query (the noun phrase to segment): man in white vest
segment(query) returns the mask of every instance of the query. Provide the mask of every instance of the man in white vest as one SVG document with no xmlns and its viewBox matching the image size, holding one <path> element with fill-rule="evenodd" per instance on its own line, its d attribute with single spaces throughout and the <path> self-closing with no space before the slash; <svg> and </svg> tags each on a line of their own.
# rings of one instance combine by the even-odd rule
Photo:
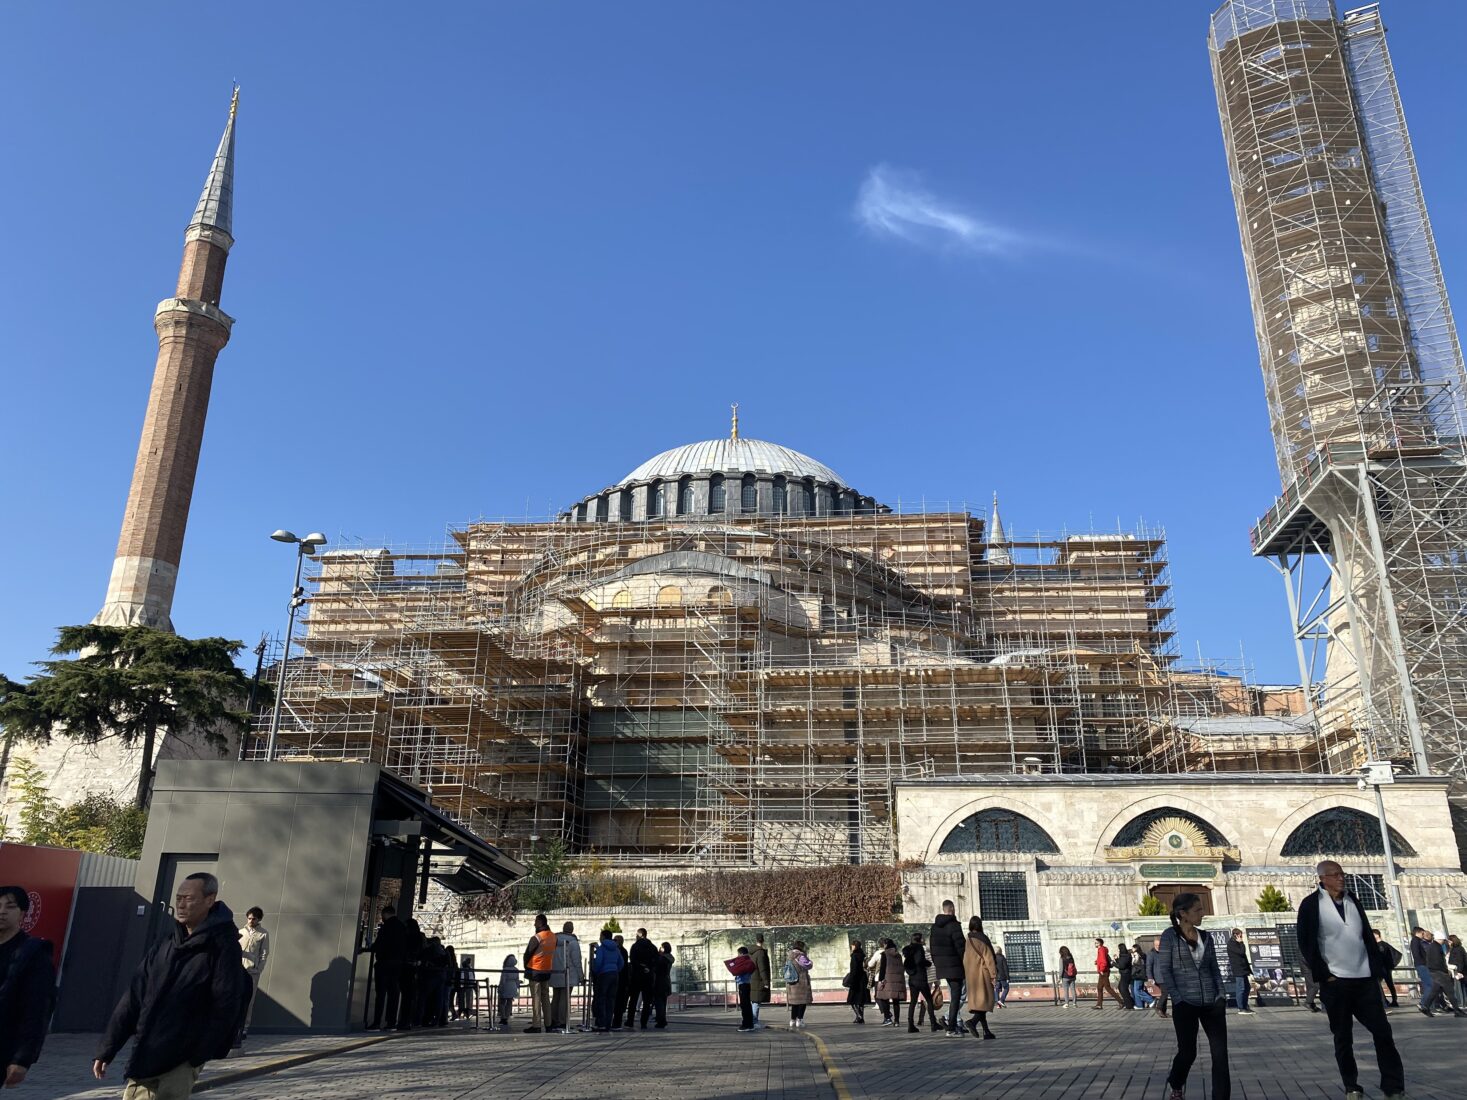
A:
<svg viewBox="0 0 1467 1100">
<path fill-rule="evenodd" d="M 1380 1086 L 1386 1100 L 1405 1100 L 1403 1063 L 1394 1043 L 1380 984 L 1384 972 L 1368 920 L 1358 900 L 1347 889 L 1343 870 L 1336 861 L 1323 861 L 1316 866 L 1320 888 L 1299 905 L 1297 929 L 1300 952 L 1319 989 L 1334 1041 L 1334 1051 L 1346 1091 L 1346 1100 L 1363 1100 L 1353 1048 L 1353 1023 L 1357 1019 L 1372 1035 L 1381 1076 Z"/>
</svg>

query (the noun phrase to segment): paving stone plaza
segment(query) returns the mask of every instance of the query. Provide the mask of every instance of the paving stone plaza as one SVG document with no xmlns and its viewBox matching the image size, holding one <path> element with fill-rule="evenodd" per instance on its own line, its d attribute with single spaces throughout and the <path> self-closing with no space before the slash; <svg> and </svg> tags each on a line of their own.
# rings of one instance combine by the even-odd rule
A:
<svg viewBox="0 0 1467 1100">
<path fill-rule="evenodd" d="M 873 1011 L 862 1028 L 851 1024 L 844 1006 L 815 1006 L 805 1033 L 786 1031 L 783 1011 L 771 1005 L 768 1029 L 749 1035 L 736 1033 L 737 1014 L 703 1009 L 674 1015 L 666 1032 L 546 1035 L 508 1034 L 450 1030 L 410 1033 L 360 1046 L 363 1037 L 258 1038 L 241 1057 L 207 1066 L 199 1089 L 220 1100 L 268 1097 L 285 1100 L 430 1097 L 517 1100 L 698 1100 L 868 1100 L 905 1095 L 930 1100 L 1166 1097 L 1165 1077 L 1174 1046 L 1170 1022 L 1148 1014 L 1022 1005 L 994 1015 L 992 1043 L 881 1027 Z M 1342 1097 L 1324 1017 L 1296 1007 L 1262 1008 L 1253 1018 L 1228 1017 L 1234 1097 L 1242 1100 L 1289 1100 Z M 1403 1005 L 1391 1017 L 1413 1100 L 1460 1100 L 1467 1075 L 1467 1020 L 1423 1017 Z M 89 1077 L 93 1036 L 53 1035 L 27 1084 L 28 1095 L 98 1099 L 122 1093 L 117 1067 L 103 1086 Z M 1367 1096 L 1378 1097 L 1373 1056 L 1357 1030 L 1357 1051 Z M 1211 1097 L 1205 1043 L 1187 1092 L 1190 1099 Z M 317 1060 L 256 1075 L 250 1074 L 304 1055 L 320 1055 Z"/>
</svg>

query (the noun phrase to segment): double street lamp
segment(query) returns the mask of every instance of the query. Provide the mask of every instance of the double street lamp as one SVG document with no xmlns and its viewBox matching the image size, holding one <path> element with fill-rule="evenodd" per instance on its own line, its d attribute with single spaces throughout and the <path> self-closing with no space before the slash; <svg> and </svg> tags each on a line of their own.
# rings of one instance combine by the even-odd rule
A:
<svg viewBox="0 0 1467 1100">
<path fill-rule="evenodd" d="M 1369 788 L 1373 790 L 1376 803 L 1384 856 L 1385 883 L 1389 892 L 1389 901 L 1400 924 L 1401 934 L 1405 934 L 1408 923 L 1395 873 L 1394 855 L 1381 787 L 1395 782 L 1395 765 L 1387 760 L 1368 762 L 1359 768 L 1357 786 L 1362 790 Z"/>
<path fill-rule="evenodd" d="M 301 584 L 302 569 L 305 558 L 315 554 L 327 541 L 326 535 L 315 531 L 302 538 L 284 529 L 275 531 L 270 537 L 276 542 L 297 545 L 297 559 L 284 644 L 267 744 L 266 757 L 267 761 L 274 759 L 282 709 L 291 643 L 297 611 L 304 602 L 304 590 Z"/>
</svg>

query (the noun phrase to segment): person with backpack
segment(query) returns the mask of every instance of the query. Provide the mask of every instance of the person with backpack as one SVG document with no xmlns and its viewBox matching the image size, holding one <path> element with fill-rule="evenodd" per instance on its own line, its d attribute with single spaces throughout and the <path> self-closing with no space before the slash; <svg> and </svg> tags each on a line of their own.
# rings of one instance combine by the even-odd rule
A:
<svg viewBox="0 0 1467 1100">
<path fill-rule="evenodd" d="M 1078 969 L 1071 951 L 1067 946 L 1061 946 L 1059 950 L 1059 974 L 1062 992 L 1062 1008 L 1074 1008 L 1077 1003 L 1076 985 L 1078 977 Z"/>
<path fill-rule="evenodd" d="M 906 982 L 909 993 L 908 1033 L 919 1031 L 918 1006 L 926 1013 L 933 1032 L 940 1030 L 936 1008 L 928 976 L 929 963 L 921 932 L 912 935 L 910 944 L 902 949 L 903 968 L 906 975 Z"/>
<path fill-rule="evenodd" d="M 755 1030 L 751 998 L 751 986 L 752 976 L 756 968 L 747 946 L 740 946 L 737 950 L 736 956 L 727 964 L 733 979 L 740 1011 L 740 1023 L 737 1030 L 741 1033 L 749 1033 Z"/>
<path fill-rule="evenodd" d="M 1114 966 L 1110 953 L 1105 944 L 1103 938 L 1097 937 L 1094 941 L 1096 952 L 1095 966 L 1097 973 L 1097 1000 L 1092 1010 L 1101 1010 L 1104 1005 L 1104 998 L 1108 993 L 1117 1003 L 1118 1007 L 1125 1008 L 1123 1001 L 1111 984 L 1109 975 Z"/>
<path fill-rule="evenodd" d="M 136 1037 L 125 1073 L 129 1100 L 189 1097 L 203 1065 L 209 1060 L 227 1057 L 247 1007 L 248 982 L 232 912 L 218 897 L 219 885 L 214 875 L 202 872 L 189 875 L 177 888 L 173 920 L 164 937 L 144 956 L 114 1011 L 99 1044 L 91 1070 L 99 1081 L 116 1055 L 129 1040 Z"/>
<path fill-rule="evenodd" d="M 995 967 L 995 995 L 996 1007 L 1001 1009 L 1006 1008 L 1006 1002 L 1010 989 L 1010 974 L 1008 961 L 1002 947 L 993 947 Z"/>
<path fill-rule="evenodd" d="M 0 886 L 0 1088 L 15 1088 L 23 1083 L 31 1066 L 39 1059 L 49 1025 L 56 980 L 53 962 L 54 948 L 50 941 L 29 936 L 22 928 L 30 903 L 29 891 L 18 885 Z"/>
<path fill-rule="evenodd" d="M 613 940 L 613 934 L 609 928 L 603 928 L 599 941 L 593 949 L 590 964 L 593 986 L 593 1014 L 595 1022 L 594 1030 L 599 1033 L 611 1032 L 617 1008 L 617 987 L 626 962 L 621 947 Z"/>
<path fill-rule="evenodd" d="M 1133 965 L 1133 957 L 1127 945 L 1122 940 L 1110 955 L 1112 965 L 1117 975 L 1116 988 L 1123 1009 L 1134 1009 L 1135 1003 L 1132 997 Z"/>
<path fill-rule="evenodd" d="M 1162 934 L 1156 967 L 1159 983 L 1172 1000 L 1172 1019 L 1178 1047 L 1168 1075 L 1169 1100 L 1185 1100 L 1186 1081 L 1197 1055 L 1197 1033 L 1200 1027 L 1207 1037 L 1211 1058 L 1212 1087 L 1211 1100 L 1231 1100 L 1226 1028 L 1226 994 L 1212 938 L 1199 929 L 1203 916 L 1202 898 L 1197 894 L 1183 891 L 1173 899 L 1170 917 L 1171 927 Z"/>
<path fill-rule="evenodd" d="M 813 992 L 810 978 L 811 962 L 807 954 L 804 940 L 795 940 L 789 950 L 780 973 L 786 987 L 786 1002 L 790 1011 L 789 1029 L 803 1029 L 806 1008 L 813 1002 Z"/>
</svg>

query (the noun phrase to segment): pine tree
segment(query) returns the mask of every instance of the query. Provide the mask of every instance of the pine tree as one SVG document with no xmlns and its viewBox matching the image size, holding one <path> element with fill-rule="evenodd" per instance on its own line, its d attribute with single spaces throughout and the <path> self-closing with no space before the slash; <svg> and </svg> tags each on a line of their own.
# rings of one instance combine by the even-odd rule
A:
<svg viewBox="0 0 1467 1100">
<path fill-rule="evenodd" d="M 1279 913 L 1291 911 L 1292 907 L 1287 896 L 1272 884 L 1267 884 L 1263 889 L 1256 901 L 1259 911 L 1265 913 Z"/>
</svg>

